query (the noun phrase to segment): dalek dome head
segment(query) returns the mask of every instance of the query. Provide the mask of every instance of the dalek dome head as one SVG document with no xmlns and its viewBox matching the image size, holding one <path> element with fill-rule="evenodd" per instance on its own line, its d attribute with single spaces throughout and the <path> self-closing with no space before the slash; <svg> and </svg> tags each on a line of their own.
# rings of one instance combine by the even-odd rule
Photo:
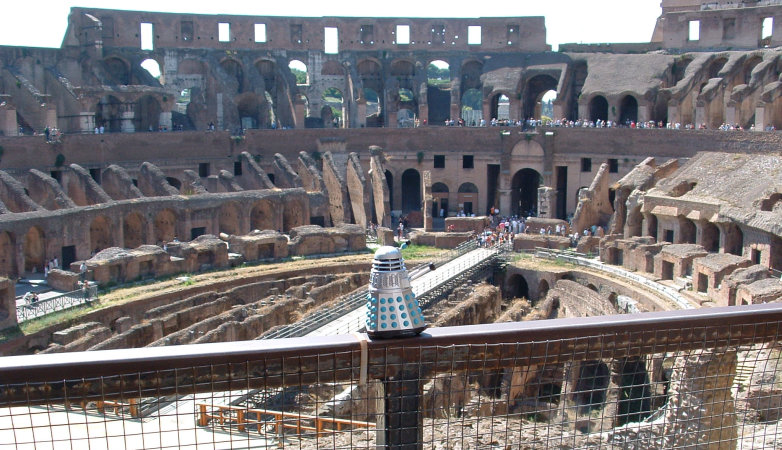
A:
<svg viewBox="0 0 782 450">
<path fill-rule="evenodd" d="M 427 327 L 419 304 L 412 290 L 411 282 L 400 251 L 396 247 L 385 246 L 378 249 L 375 253 L 370 278 L 370 283 L 366 307 L 366 329 L 369 336 L 375 338 L 391 338 L 417 335 Z"/>
</svg>

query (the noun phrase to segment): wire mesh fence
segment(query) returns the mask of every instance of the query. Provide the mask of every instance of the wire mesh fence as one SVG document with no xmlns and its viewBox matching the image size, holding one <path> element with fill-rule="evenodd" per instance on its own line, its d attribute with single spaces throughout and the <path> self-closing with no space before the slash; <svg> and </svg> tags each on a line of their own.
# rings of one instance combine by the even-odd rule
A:
<svg viewBox="0 0 782 450">
<path fill-rule="evenodd" d="M 17 322 L 19 323 L 28 320 L 41 317 L 54 312 L 67 309 L 84 304 L 88 304 L 93 300 L 97 299 L 97 285 L 93 284 L 85 288 L 65 293 L 48 299 L 25 303 L 16 307 Z"/>
<path fill-rule="evenodd" d="M 437 328 L 410 339 L 369 340 L 363 335 L 355 335 L 8 357 L 0 359 L 0 449 L 33 448 L 147 449 L 160 448 L 435 448 L 779 448 L 782 444 L 777 436 L 782 414 L 782 348 L 779 341 L 782 305 L 771 304 L 702 310 Z"/>
</svg>

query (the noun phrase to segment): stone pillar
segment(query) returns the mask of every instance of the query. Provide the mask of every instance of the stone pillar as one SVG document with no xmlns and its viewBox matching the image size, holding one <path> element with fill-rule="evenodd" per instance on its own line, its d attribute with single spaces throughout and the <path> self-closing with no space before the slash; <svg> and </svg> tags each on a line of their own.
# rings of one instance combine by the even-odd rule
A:
<svg viewBox="0 0 782 450">
<path fill-rule="evenodd" d="M 172 112 L 170 111 L 163 111 L 160 113 L 159 120 L 159 125 L 171 131 L 172 131 Z"/>
<path fill-rule="evenodd" d="M 95 112 L 82 112 L 79 116 L 79 131 L 83 133 L 93 133 L 95 126 Z"/>
<path fill-rule="evenodd" d="M 359 98 L 356 103 L 357 103 L 357 115 L 356 119 L 359 128 L 366 128 L 366 99 L 363 98 Z"/>
<path fill-rule="evenodd" d="M 638 113 L 637 122 L 648 122 L 651 117 L 650 110 L 651 106 L 647 102 L 643 102 L 638 105 Z"/>
<path fill-rule="evenodd" d="M 695 119 L 693 124 L 697 128 L 700 124 L 705 123 L 708 125 L 706 118 L 706 111 L 705 106 L 699 104 L 695 109 Z M 682 130 L 686 124 L 682 123 Z"/>
<path fill-rule="evenodd" d="M 121 132 L 136 132 L 134 123 L 135 115 L 134 106 L 131 104 L 122 104 L 121 121 Z"/>
<path fill-rule="evenodd" d="M 422 182 L 423 204 L 422 206 L 423 224 L 425 231 L 433 231 L 432 204 L 433 204 L 431 174 L 432 171 L 426 170 L 423 171 Z"/>
<path fill-rule="evenodd" d="M 736 117 L 737 117 L 736 110 L 736 105 L 735 101 L 730 101 L 725 108 L 725 123 L 731 124 L 735 124 L 737 122 Z"/>
<path fill-rule="evenodd" d="M 538 217 L 543 218 L 556 218 L 556 205 L 557 193 L 555 189 L 547 186 L 538 187 L 538 206 L 537 204 Z"/>
<path fill-rule="evenodd" d="M 15 281 L 2 277 L 0 280 L 0 329 L 15 327 L 17 324 L 15 290 Z"/>
<path fill-rule="evenodd" d="M 0 130 L 4 136 L 18 136 L 19 131 L 16 113 L 16 110 L 8 108 L 9 109 L 0 109 Z"/>
<path fill-rule="evenodd" d="M 385 125 L 389 128 L 398 128 L 397 115 L 397 111 L 389 111 L 387 114 L 387 119 Z"/>
<path fill-rule="evenodd" d="M 667 111 L 668 123 L 674 124 L 677 122 L 681 122 L 679 115 L 679 105 L 671 102 L 668 106 Z"/>
<path fill-rule="evenodd" d="M 304 103 L 300 100 L 296 100 L 294 104 L 294 126 L 297 128 L 306 128 L 306 108 Z"/>
<path fill-rule="evenodd" d="M 668 394 L 669 398 L 664 415 L 663 448 L 673 448 L 734 449 L 737 443 L 737 421 L 734 401 L 731 390 L 737 365 L 737 356 L 735 350 L 721 350 L 716 351 L 706 350 L 696 351 L 677 357 L 673 369 Z"/>
<path fill-rule="evenodd" d="M 764 131 L 769 122 L 767 120 L 771 117 L 766 117 L 766 106 L 764 102 L 760 102 L 755 109 L 755 131 Z"/>
<path fill-rule="evenodd" d="M 44 127 L 48 126 L 50 128 L 58 128 L 57 117 L 58 117 L 56 108 L 52 106 L 48 106 L 44 113 Z"/>
<path fill-rule="evenodd" d="M 579 102 L 578 105 L 578 117 L 576 118 L 569 118 L 570 120 L 581 119 L 588 119 L 589 115 L 589 111 L 588 104 L 585 102 Z"/>
<path fill-rule="evenodd" d="M 552 120 L 560 119 L 567 116 L 566 115 L 564 109 L 564 105 L 562 101 L 555 101 L 553 104 L 553 115 Z"/>
<path fill-rule="evenodd" d="M 498 189 L 499 199 L 499 203 L 500 211 L 506 214 L 511 215 L 511 189 Z M 489 207 L 492 205 L 488 205 Z"/>
</svg>

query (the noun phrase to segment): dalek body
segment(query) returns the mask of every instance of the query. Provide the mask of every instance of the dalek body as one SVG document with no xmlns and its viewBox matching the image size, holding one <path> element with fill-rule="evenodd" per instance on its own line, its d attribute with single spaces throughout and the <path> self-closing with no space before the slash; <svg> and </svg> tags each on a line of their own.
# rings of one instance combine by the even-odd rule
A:
<svg viewBox="0 0 782 450">
<path fill-rule="evenodd" d="M 418 335 L 423 331 L 427 326 L 419 304 L 411 287 L 411 281 L 399 249 L 389 246 L 379 247 L 375 253 L 371 270 L 369 292 L 367 296 L 366 321 L 367 334 L 373 338 L 392 338 Z"/>
</svg>

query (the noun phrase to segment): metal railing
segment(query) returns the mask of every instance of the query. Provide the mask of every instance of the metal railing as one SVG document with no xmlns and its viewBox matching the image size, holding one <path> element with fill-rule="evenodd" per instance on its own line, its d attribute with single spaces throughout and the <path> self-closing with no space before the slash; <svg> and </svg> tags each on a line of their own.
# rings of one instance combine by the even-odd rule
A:
<svg viewBox="0 0 782 450">
<path fill-rule="evenodd" d="M 64 310 L 90 302 L 94 299 L 97 299 L 97 285 L 91 285 L 86 290 L 80 289 L 62 294 L 58 296 L 21 305 L 17 305 L 16 309 L 17 321 L 19 323 L 28 320 L 42 317 L 51 313 Z"/>
<path fill-rule="evenodd" d="M 427 329 L 422 335 L 406 339 L 368 340 L 364 335 L 351 335 L 7 357 L 0 359 L 0 449 L 23 448 L 373 448 L 779 448 L 782 380 L 781 304 L 765 304 L 733 307 Z M 176 395 L 181 400 L 146 417 L 102 415 L 108 405 L 132 405 L 131 398 Z M 223 396 L 279 390 L 275 404 L 228 404 Z"/>
</svg>

